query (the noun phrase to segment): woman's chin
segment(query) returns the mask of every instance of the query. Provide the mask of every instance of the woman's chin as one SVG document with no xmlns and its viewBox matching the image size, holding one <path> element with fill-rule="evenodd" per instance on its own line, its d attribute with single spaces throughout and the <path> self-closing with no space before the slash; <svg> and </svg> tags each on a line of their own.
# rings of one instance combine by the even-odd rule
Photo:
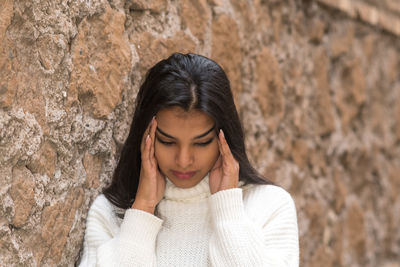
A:
<svg viewBox="0 0 400 267">
<path fill-rule="evenodd" d="M 190 188 L 195 186 L 203 180 L 205 176 L 201 177 L 202 178 L 194 177 L 187 179 L 180 179 L 176 177 L 173 176 L 175 175 L 170 175 L 172 176 L 168 176 L 169 179 L 176 187 L 184 189 Z"/>
</svg>

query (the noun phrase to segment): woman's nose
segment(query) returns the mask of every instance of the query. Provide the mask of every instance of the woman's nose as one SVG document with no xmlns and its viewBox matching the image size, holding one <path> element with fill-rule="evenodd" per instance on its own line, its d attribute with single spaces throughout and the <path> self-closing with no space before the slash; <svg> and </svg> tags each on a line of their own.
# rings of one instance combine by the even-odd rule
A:
<svg viewBox="0 0 400 267">
<path fill-rule="evenodd" d="M 186 148 L 182 147 L 184 148 L 179 148 L 179 149 L 176 156 L 176 162 L 179 167 L 183 170 L 184 170 L 189 167 L 194 161 L 194 157 L 193 152 L 190 148 Z"/>
</svg>

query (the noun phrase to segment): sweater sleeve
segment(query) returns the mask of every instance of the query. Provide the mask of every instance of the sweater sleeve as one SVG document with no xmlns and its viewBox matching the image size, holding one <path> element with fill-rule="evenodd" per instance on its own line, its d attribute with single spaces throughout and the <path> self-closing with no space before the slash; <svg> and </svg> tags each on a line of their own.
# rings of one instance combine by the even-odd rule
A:
<svg viewBox="0 0 400 267">
<path fill-rule="evenodd" d="M 102 194 L 100 199 L 96 199 L 89 211 L 87 219 L 82 259 L 79 266 L 83 267 L 92 266 L 156 266 L 155 244 L 157 235 L 161 228 L 162 220 L 152 214 L 136 209 L 129 209 L 125 212 L 125 216 L 119 228 L 111 205 Z"/>
<path fill-rule="evenodd" d="M 298 232 L 296 211 L 293 199 L 285 190 L 275 186 L 263 186 L 256 187 L 248 199 L 245 212 L 243 197 L 243 190 L 238 188 L 220 191 L 210 196 L 209 202 L 213 220 L 214 231 L 211 237 L 209 249 L 210 255 L 210 260 L 213 266 L 258 266 L 279 267 L 283 266 L 292 267 L 299 267 L 299 253 Z M 247 215 L 251 213 L 251 218 Z"/>
</svg>

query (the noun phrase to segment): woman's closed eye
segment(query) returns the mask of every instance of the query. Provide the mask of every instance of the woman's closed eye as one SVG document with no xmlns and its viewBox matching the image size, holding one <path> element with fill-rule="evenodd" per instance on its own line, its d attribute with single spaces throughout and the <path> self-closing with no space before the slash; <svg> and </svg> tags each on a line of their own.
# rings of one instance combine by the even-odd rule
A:
<svg viewBox="0 0 400 267">
<path fill-rule="evenodd" d="M 167 141 L 160 139 L 162 138 L 156 137 L 157 141 L 164 145 L 168 146 L 172 146 L 173 145 L 177 143 L 173 141 Z M 212 138 L 204 142 L 200 142 L 194 143 L 194 145 L 203 147 L 208 145 L 212 142 L 214 138 Z"/>
<path fill-rule="evenodd" d="M 162 144 L 169 146 L 175 144 L 175 142 L 171 142 L 162 140 L 160 138 L 156 137 L 157 141 L 161 143 Z"/>
<path fill-rule="evenodd" d="M 206 146 L 212 142 L 214 138 L 209 139 L 208 141 L 204 142 L 195 143 L 195 145 L 200 146 Z"/>
</svg>

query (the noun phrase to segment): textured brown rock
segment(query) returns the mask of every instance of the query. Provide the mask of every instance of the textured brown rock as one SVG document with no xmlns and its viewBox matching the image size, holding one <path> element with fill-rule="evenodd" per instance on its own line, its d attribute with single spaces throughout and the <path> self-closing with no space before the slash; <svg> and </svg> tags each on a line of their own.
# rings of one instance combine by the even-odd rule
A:
<svg viewBox="0 0 400 267">
<path fill-rule="evenodd" d="M 37 41 L 37 44 L 39 48 L 38 51 L 39 61 L 41 65 L 45 70 L 53 72 L 57 69 L 63 59 L 65 55 L 65 50 L 67 45 L 67 41 L 66 41 L 64 36 L 60 34 L 56 35 L 46 34 L 39 37 Z"/>
<path fill-rule="evenodd" d="M 335 195 L 334 202 L 335 206 L 334 206 L 336 213 L 340 213 L 344 207 L 346 202 L 346 197 L 347 191 L 346 186 L 343 181 L 342 175 L 344 174 L 337 170 L 336 169 L 334 173 L 335 191 Z"/>
<path fill-rule="evenodd" d="M 290 87 L 294 88 L 297 96 L 303 96 L 304 94 L 304 86 L 302 83 L 302 79 L 304 76 L 303 70 L 300 68 L 298 68 L 298 65 L 302 63 L 300 62 L 299 62 L 295 59 L 288 62 L 288 66 L 284 66 L 287 68 L 281 71 L 284 78 L 284 82 Z"/>
<path fill-rule="evenodd" d="M 282 10 L 278 9 L 273 9 L 272 12 L 272 21 L 273 35 L 275 43 L 280 44 L 281 35 L 282 21 Z"/>
<path fill-rule="evenodd" d="M 6 30 L 9 25 L 10 25 L 12 16 L 13 14 L 13 0 L 5 0 L 0 3 L 0 41 L 3 41 Z"/>
<path fill-rule="evenodd" d="M 89 154 L 91 153 L 86 152 L 83 159 L 83 164 L 86 171 L 86 186 L 89 188 L 98 188 L 99 184 L 99 177 L 101 169 L 102 163 L 102 161 L 100 157 L 93 155 Z"/>
<path fill-rule="evenodd" d="M 259 0 L 255 0 L 254 3 L 254 8 L 256 12 L 257 18 L 257 22 L 256 24 L 258 28 L 258 31 L 261 32 L 268 30 L 270 27 L 272 23 L 271 21 L 271 17 L 269 16 L 270 12 L 270 10 L 268 6 L 265 1 Z"/>
<path fill-rule="evenodd" d="M 395 118 L 395 132 L 398 140 L 400 140 L 400 95 L 397 99 L 396 104 L 394 108 Z M 400 89 L 400 86 L 397 88 Z"/>
<path fill-rule="evenodd" d="M 366 116 L 370 116 L 370 126 L 376 134 L 382 137 L 383 137 L 384 126 L 383 124 L 382 117 L 385 117 L 385 107 L 381 105 L 382 104 L 376 101 L 377 102 L 371 103 L 372 104 L 368 106 L 368 115 L 364 115 Z"/>
<path fill-rule="evenodd" d="M 384 77 L 383 77 L 388 84 L 391 84 L 399 80 L 400 74 L 400 61 L 397 55 L 397 51 L 393 49 L 389 49 L 391 50 L 386 51 L 386 56 L 382 61 L 382 67 L 386 69 L 385 70 L 381 72 L 384 73 Z"/>
<path fill-rule="evenodd" d="M 260 105 L 262 111 L 264 115 L 266 125 L 268 126 L 271 132 L 275 131 L 279 124 L 284 114 L 284 104 L 285 104 L 282 90 L 283 84 L 280 70 L 276 59 L 267 48 L 263 48 L 257 57 L 256 63 L 257 67 L 255 74 L 257 89 L 257 101 Z"/>
<path fill-rule="evenodd" d="M 343 256 L 345 251 L 343 249 L 344 234 L 343 227 L 343 222 L 338 220 L 332 223 L 332 229 L 331 240 L 329 240 L 329 245 L 332 249 L 334 253 L 333 264 L 337 266 L 344 266 L 343 260 L 344 262 Z"/>
<path fill-rule="evenodd" d="M 389 170 L 388 171 L 390 184 L 391 194 L 391 201 L 394 202 L 398 199 L 400 198 L 400 167 L 398 167 L 390 166 Z"/>
<path fill-rule="evenodd" d="M 392 244 L 399 238 L 400 234 L 398 230 L 398 226 L 400 223 L 400 216 L 396 216 L 397 212 L 400 202 L 400 168 L 399 166 L 390 166 L 388 172 L 390 182 L 387 195 L 391 195 L 386 206 L 388 211 L 383 219 L 385 223 L 385 232 L 386 232 L 383 245 L 384 245 L 387 251 L 392 251 L 393 254 L 395 248 Z"/>
<path fill-rule="evenodd" d="M 231 2 L 234 8 L 236 13 L 239 14 L 239 18 L 242 25 L 242 26 L 241 30 L 246 39 L 252 37 L 252 32 L 255 26 L 256 26 L 254 22 L 256 19 L 255 11 L 254 13 L 252 9 L 251 10 L 251 6 L 250 2 L 244 1 L 233 1 Z M 251 45 L 251 43 L 248 44 Z"/>
<path fill-rule="evenodd" d="M 152 12 L 159 13 L 165 10 L 167 6 L 167 1 L 165 0 L 130 0 L 132 1 L 128 1 L 128 6 L 130 9 L 137 10 L 149 10 Z"/>
<path fill-rule="evenodd" d="M 333 109 L 331 102 L 330 95 L 330 88 L 328 80 L 329 63 L 329 59 L 324 49 L 320 48 L 322 49 L 317 49 L 314 53 L 313 61 L 314 65 L 314 76 L 316 84 L 315 96 L 312 103 L 314 114 L 310 114 L 310 118 L 316 116 L 312 123 L 314 123 L 315 131 L 318 135 L 324 135 L 334 130 Z"/>
<path fill-rule="evenodd" d="M 364 103 L 366 97 L 365 94 L 366 84 L 364 75 L 358 60 L 354 60 L 356 61 L 349 62 L 341 72 L 341 80 L 342 86 L 339 88 L 337 88 L 336 103 L 339 108 L 341 112 L 341 117 L 343 126 L 348 126 L 351 121 L 352 121 L 359 111 L 359 108 L 362 103 Z"/>
<path fill-rule="evenodd" d="M 294 17 L 293 20 L 296 29 L 294 34 L 293 35 L 294 39 L 297 41 L 301 40 L 306 33 L 307 33 L 309 29 L 308 28 L 305 24 L 306 23 L 306 19 L 305 15 L 302 11 L 298 11 L 294 14 L 289 14 Z"/>
<path fill-rule="evenodd" d="M 212 24 L 212 52 L 211 57 L 218 62 L 226 72 L 229 79 L 236 103 L 238 103 L 238 96 L 242 90 L 241 77 L 241 69 L 242 57 L 240 41 L 237 25 L 233 18 L 223 14 L 213 19 Z"/>
<path fill-rule="evenodd" d="M 376 36 L 372 34 L 369 34 L 362 39 L 362 43 L 363 53 L 368 61 L 369 62 L 376 58 L 374 54 L 376 46 L 377 39 L 376 41 Z"/>
<path fill-rule="evenodd" d="M 332 266 L 333 262 L 334 256 L 332 252 L 329 248 L 322 245 L 320 245 L 314 253 L 308 266 L 313 267 L 317 267 L 324 266 L 329 267 L 327 266 Z"/>
<path fill-rule="evenodd" d="M 351 252 L 353 257 L 357 259 L 362 258 L 365 254 L 366 246 L 366 242 L 365 223 L 363 211 L 359 204 L 356 201 L 347 208 L 346 226 L 348 246 L 348 248 Z"/>
<path fill-rule="evenodd" d="M 11 22 L 11 20 L 13 13 L 13 0 L 5 0 L 0 3 L 0 71 L 0 108 L 9 108 L 12 104 L 16 89 L 16 77 L 15 72 L 16 70 L 15 63 L 12 59 L 14 58 L 12 46 L 6 35 L 6 31 Z"/>
<path fill-rule="evenodd" d="M 0 69 L 2 70 L 0 73 L 0 108 L 10 108 L 13 104 L 17 88 L 17 76 L 16 74 L 17 64 L 13 58 L 13 51 L 10 43 L 5 39 L 0 46 Z"/>
<path fill-rule="evenodd" d="M 8 6 L 4 9 L 6 12 L 9 8 L 13 8 L 13 21 L 7 28 L 0 50 L 0 64 L 1 68 L 0 77 L 0 96 L 3 100 L 0 99 L 0 105 L 8 109 L 12 106 L 17 106 L 32 114 L 40 125 L 43 132 L 47 133 L 48 129 L 46 119 L 44 88 L 44 79 L 37 56 L 36 43 L 39 34 L 33 23 L 28 20 L 21 10 L 23 3 L 10 1 L 6 1 L 5 5 Z"/>
<path fill-rule="evenodd" d="M 140 59 L 139 63 L 139 68 L 142 75 L 144 75 L 147 70 L 160 60 L 166 58 L 171 54 L 175 52 L 186 53 L 195 52 L 195 44 L 190 38 L 190 37 L 183 32 L 179 32 L 175 34 L 172 38 L 157 38 L 151 34 L 147 32 L 141 33 L 130 36 L 131 41 L 135 44 Z"/>
<path fill-rule="evenodd" d="M 41 234 L 32 240 L 32 244 L 31 245 L 35 256 L 36 262 L 39 266 L 44 256 L 52 264 L 59 262 L 61 256 L 71 228 L 74 221 L 76 210 L 82 205 L 83 199 L 83 189 L 74 189 L 69 192 L 64 201 L 60 201 L 54 205 L 46 207 L 42 212 L 41 221 Z M 41 244 L 41 246 L 37 246 L 37 244 Z"/>
<path fill-rule="evenodd" d="M 381 266 L 386 267 L 399 267 L 400 265 L 400 264 L 396 262 L 392 262 L 391 261 L 387 262 L 383 265 Z"/>
<path fill-rule="evenodd" d="M 14 202 L 15 214 L 12 223 L 15 227 L 19 227 L 23 226 L 26 222 L 34 204 L 34 192 L 35 184 L 33 175 L 24 167 L 17 167 L 13 169 L 13 182 L 10 191 L 10 195 Z"/>
<path fill-rule="evenodd" d="M 376 1 L 360 0 L 356 1 L 348 0 L 339 1 L 333 0 L 317 0 L 317 1 L 335 9 L 339 9 L 340 10 L 352 18 L 356 18 L 377 28 L 385 30 L 397 36 L 400 36 L 400 23 L 399 14 L 398 10 L 400 5 L 398 3 L 394 4 L 390 4 L 397 0 L 388 0 L 383 2 L 387 3 L 381 3 L 382 1 Z"/>
<path fill-rule="evenodd" d="M 343 31 L 337 33 L 332 37 L 330 49 L 331 49 L 331 54 L 333 58 L 335 58 L 349 51 L 353 43 L 354 37 L 354 27 L 351 25 L 345 25 L 347 26 L 343 27 Z"/>
<path fill-rule="evenodd" d="M 182 17 L 184 26 L 190 29 L 193 35 L 200 41 L 204 41 L 204 37 L 210 17 L 210 11 L 208 6 L 206 0 L 185 0 L 180 2 L 181 15 Z"/>
<path fill-rule="evenodd" d="M 295 198 L 300 197 L 303 192 L 303 186 L 305 183 L 305 178 L 298 175 L 293 175 L 291 178 L 291 182 L 292 182 L 289 190 L 294 196 Z"/>
<path fill-rule="evenodd" d="M 277 161 L 274 161 L 266 167 L 265 171 L 263 172 L 263 176 L 267 178 L 271 181 L 275 182 L 279 182 L 277 180 L 277 172 L 279 168 L 281 162 Z"/>
<path fill-rule="evenodd" d="M 16 165 L 18 161 L 23 162 L 27 162 L 35 152 L 39 149 L 41 141 L 42 135 L 40 126 L 32 115 L 33 114 L 26 113 L 21 109 L 15 110 L 13 109 L 7 112 L 3 112 L 0 108 L 0 165 L 2 169 L 9 165 L 10 169 Z"/>
<path fill-rule="evenodd" d="M 311 23 L 311 28 L 309 32 L 309 37 L 312 42 L 315 42 L 320 43 L 324 34 L 325 26 L 326 26 L 324 22 L 320 19 L 316 18 L 318 19 L 314 19 Z"/>
<path fill-rule="evenodd" d="M 29 170 L 34 173 L 47 174 L 48 177 L 53 177 L 54 174 L 57 161 L 57 154 L 54 147 L 50 142 L 47 141 L 42 144 L 40 149 L 39 150 L 33 157 L 32 161 L 28 165 Z"/>
<path fill-rule="evenodd" d="M 3 220 L 4 219 L 0 217 L 0 249 L 0 259 L 2 263 L 6 263 L 10 266 L 17 266 L 21 264 L 20 260 L 14 255 L 18 254 L 18 250 L 9 238 L 10 234 L 10 230 L 8 226 L 8 222 Z"/>
<path fill-rule="evenodd" d="M 313 238 L 318 240 L 321 239 L 322 241 L 323 234 L 323 230 L 325 227 L 327 222 L 326 221 L 326 211 L 323 207 L 321 203 L 320 203 L 315 199 L 308 199 L 307 202 L 307 206 L 305 207 L 305 211 L 308 216 L 310 220 L 310 226 L 309 224 L 308 234 Z"/>
<path fill-rule="evenodd" d="M 351 182 L 350 187 L 354 193 L 359 194 L 367 190 L 372 189 L 367 186 L 371 184 L 369 184 L 366 178 L 373 172 L 374 164 L 376 159 L 371 155 L 364 153 L 360 154 L 355 152 L 352 154 L 347 154 L 345 160 L 344 158 L 343 163 L 347 165 L 348 171 L 351 178 Z M 364 202 L 370 202 L 372 199 L 365 199 Z"/>
<path fill-rule="evenodd" d="M 48 133 L 48 128 L 46 118 L 46 102 L 44 92 L 41 87 L 40 80 L 40 74 L 36 70 L 32 70 L 21 68 L 17 75 L 17 91 L 15 97 L 15 104 L 22 107 L 24 111 L 29 113 L 33 115 L 41 127 L 44 133 Z M 24 60 L 22 57 L 18 60 Z"/>
<path fill-rule="evenodd" d="M 388 9 L 392 11 L 394 11 L 398 13 L 399 15 L 400 13 L 400 2 L 399 2 L 395 0 L 385 0 L 383 1 L 387 8 Z"/>
<path fill-rule="evenodd" d="M 327 168 L 326 155 L 320 150 L 310 149 L 309 152 L 310 152 L 308 156 L 309 158 L 309 163 L 311 167 L 311 173 L 315 176 L 317 177 L 325 175 L 327 172 Z"/>
<path fill-rule="evenodd" d="M 307 163 L 308 157 L 308 147 L 306 141 L 301 139 L 296 139 L 292 147 L 292 156 L 294 163 L 300 167 L 300 168 L 304 168 Z"/>
<path fill-rule="evenodd" d="M 196 45 L 192 39 L 188 35 L 181 31 L 177 32 L 173 38 L 169 40 L 168 45 L 169 52 L 168 53 L 170 54 L 174 52 L 189 53 L 195 53 L 196 51 Z"/>
<path fill-rule="evenodd" d="M 68 93 L 68 98 L 70 105 L 78 102 L 83 105 L 86 111 L 98 118 L 106 117 L 121 100 L 121 94 L 123 89 L 126 85 L 127 76 L 129 71 L 130 55 L 130 50 L 127 38 L 124 32 L 124 25 L 125 17 L 124 13 L 116 11 L 107 6 L 104 14 L 90 18 L 86 18 L 80 23 L 77 36 L 74 41 L 72 50 L 74 67 L 71 76 L 71 80 Z"/>
</svg>

